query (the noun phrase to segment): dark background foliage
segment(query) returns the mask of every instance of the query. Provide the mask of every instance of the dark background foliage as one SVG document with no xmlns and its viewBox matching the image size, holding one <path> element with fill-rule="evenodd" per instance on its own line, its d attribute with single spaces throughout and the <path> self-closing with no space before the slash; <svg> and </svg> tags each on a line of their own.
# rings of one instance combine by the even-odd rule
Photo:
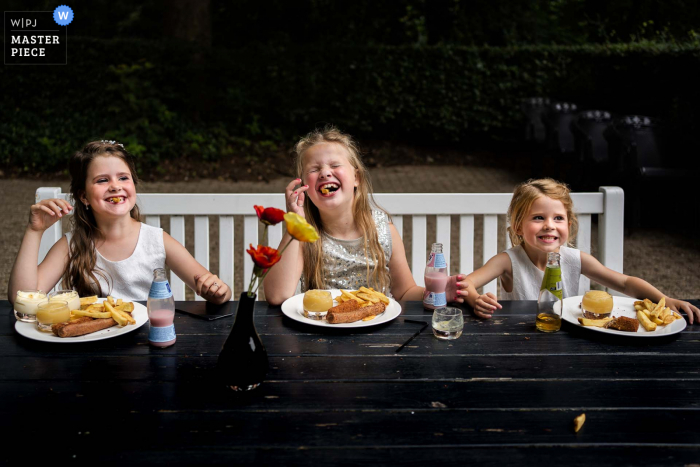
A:
<svg viewBox="0 0 700 467">
<path fill-rule="evenodd" d="M 142 166 L 159 167 L 164 160 L 181 159 L 215 161 L 236 156 L 258 161 L 288 146 L 298 136 L 323 123 L 333 123 L 361 138 L 468 147 L 518 139 L 521 132 L 518 102 L 523 97 L 539 95 L 578 103 L 580 108 L 601 108 L 621 114 L 643 114 L 662 118 L 674 129 L 676 137 L 691 140 L 698 131 L 697 107 L 700 102 L 696 80 L 700 50 L 700 8 L 691 1 L 495 0 L 376 0 L 222 1 L 174 0 L 120 1 L 72 1 L 76 18 L 69 28 L 69 65 L 64 67 L 0 67 L 0 164 L 7 173 L 53 172 L 63 170 L 67 155 L 91 139 L 116 139 L 127 144 Z M 5 10 L 53 10 L 54 2 L 5 1 Z"/>
</svg>

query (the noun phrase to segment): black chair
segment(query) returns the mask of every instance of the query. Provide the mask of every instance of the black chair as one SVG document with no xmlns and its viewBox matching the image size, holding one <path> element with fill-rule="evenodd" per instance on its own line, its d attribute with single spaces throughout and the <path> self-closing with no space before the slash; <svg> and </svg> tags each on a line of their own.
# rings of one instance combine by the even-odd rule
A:
<svg viewBox="0 0 700 467">
<path fill-rule="evenodd" d="M 571 131 L 570 126 L 577 114 L 578 109 L 576 104 L 563 102 L 551 102 L 541 117 L 545 127 L 547 146 L 550 150 L 560 154 L 571 153 L 575 151 L 574 137 Z"/>
<path fill-rule="evenodd" d="M 546 110 L 550 103 L 549 98 L 539 97 L 523 98 L 520 103 L 520 107 L 525 117 L 525 140 L 529 142 L 542 143 L 545 141 L 546 133 L 545 127 L 542 121 L 542 115 Z"/>
<path fill-rule="evenodd" d="M 571 131 L 574 137 L 577 171 L 580 181 L 580 186 L 574 188 L 578 191 L 591 190 L 596 191 L 598 186 L 611 184 L 613 179 L 610 175 L 611 171 L 609 162 L 608 143 L 604 136 L 604 132 L 612 122 L 613 118 L 610 112 L 599 110 L 587 110 L 579 113 L 577 117 L 571 122 Z"/>
<path fill-rule="evenodd" d="M 628 215 L 628 224 L 631 228 L 640 226 L 642 204 L 667 212 L 684 204 L 682 200 L 694 195 L 692 186 L 695 182 L 695 171 L 681 165 L 682 158 L 673 158 L 674 153 L 680 149 L 672 146 L 667 130 L 659 121 L 650 117 L 631 115 L 617 119 L 605 130 L 604 135 L 609 144 L 610 161 L 618 184 L 624 188 Z"/>
</svg>

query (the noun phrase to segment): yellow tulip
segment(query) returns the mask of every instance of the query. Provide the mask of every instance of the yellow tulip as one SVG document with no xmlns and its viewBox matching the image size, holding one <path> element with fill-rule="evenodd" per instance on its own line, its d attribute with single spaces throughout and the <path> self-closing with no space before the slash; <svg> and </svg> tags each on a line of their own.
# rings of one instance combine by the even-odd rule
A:
<svg viewBox="0 0 700 467">
<path fill-rule="evenodd" d="M 315 228 L 306 222 L 307 221 L 296 213 L 289 212 L 284 215 L 284 219 L 286 223 L 288 233 L 295 239 L 299 241 L 312 243 L 318 240 L 319 236 Z"/>
</svg>

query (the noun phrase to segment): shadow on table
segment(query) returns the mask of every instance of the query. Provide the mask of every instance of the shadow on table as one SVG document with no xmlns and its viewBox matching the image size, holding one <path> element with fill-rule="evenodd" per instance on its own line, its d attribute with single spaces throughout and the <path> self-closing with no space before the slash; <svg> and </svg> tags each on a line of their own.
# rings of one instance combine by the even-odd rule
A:
<svg viewBox="0 0 700 467">
<path fill-rule="evenodd" d="M 562 321 L 562 329 L 573 337 L 585 339 L 606 344 L 630 347 L 637 347 L 644 348 L 652 346 L 657 346 L 670 344 L 678 339 L 682 333 L 665 336 L 642 338 L 631 335 L 629 336 L 599 332 L 584 328 L 565 321 Z"/>
</svg>

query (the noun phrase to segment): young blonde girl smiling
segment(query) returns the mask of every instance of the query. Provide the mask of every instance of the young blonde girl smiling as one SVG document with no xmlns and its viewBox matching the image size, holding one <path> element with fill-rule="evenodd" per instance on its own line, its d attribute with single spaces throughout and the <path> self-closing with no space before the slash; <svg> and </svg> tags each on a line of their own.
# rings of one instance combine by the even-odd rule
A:
<svg viewBox="0 0 700 467">
<path fill-rule="evenodd" d="M 502 307 L 492 292 L 480 296 L 475 290 L 496 278 L 501 278 L 501 298 L 508 300 L 537 300 L 549 252 L 560 253 L 564 297 L 578 295 L 579 279 L 581 274 L 600 284 L 639 299 L 648 298 L 656 302 L 665 295 L 643 279 L 622 274 L 605 267 L 593 256 L 567 246 L 569 239 L 575 237 L 578 224 L 568 186 L 551 179 L 531 180 L 516 187 L 507 215 L 510 223 L 508 232 L 514 247 L 493 257 L 483 266 L 468 276 L 469 290 L 467 301 L 474 309 L 477 316 L 489 319 L 495 310 Z M 666 304 L 675 311 L 685 311 L 691 324 L 696 320 L 700 320 L 700 310 L 688 302 L 666 297 Z"/>
<path fill-rule="evenodd" d="M 29 221 L 9 282 L 8 297 L 12 303 L 18 290 L 51 290 L 63 277 L 63 288 L 76 290 L 82 296 L 98 295 L 103 297 L 109 294 L 128 300 L 147 300 L 154 269 L 168 266 L 189 286 L 205 299 L 217 303 L 228 301 L 232 293 L 228 286 L 198 263 L 184 247 L 161 229 L 141 223 L 136 198 L 136 186 L 138 182 L 133 159 L 120 143 L 102 141 L 88 143 L 83 150 L 75 153 L 70 160 L 71 192 L 75 206 L 62 199 L 43 200 L 31 207 Z M 39 247 L 43 232 L 70 211 L 74 211 L 72 218 L 72 231 L 55 243 L 44 260 L 37 267 Z"/>
<path fill-rule="evenodd" d="M 316 130 L 300 140 L 295 147 L 297 179 L 288 184 L 285 193 L 288 212 L 294 212 L 303 217 L 319 231 L 321 239 L 313 244 L 292 242 L 278 265 L 269 272 L 264 282 L 266 300 L 273 304 L 279 304 L 299 291 L 336 288 L 353 289 L 365 286 L 390 294 L 397 300 L 422 300 L 424 288 L 416 285 L 407 262 L 403 243 L 398 232 L 387 213 L 374 202 L 369 174 L 360 157 L 358 147 L 351 137 L 330 126 L 324 130 Z M 446 300 L 460 302 L 467 293 L 463 274 L 449 277 Z M 286 233 L 280 244 L 287 244 Z"/>
</svg>

